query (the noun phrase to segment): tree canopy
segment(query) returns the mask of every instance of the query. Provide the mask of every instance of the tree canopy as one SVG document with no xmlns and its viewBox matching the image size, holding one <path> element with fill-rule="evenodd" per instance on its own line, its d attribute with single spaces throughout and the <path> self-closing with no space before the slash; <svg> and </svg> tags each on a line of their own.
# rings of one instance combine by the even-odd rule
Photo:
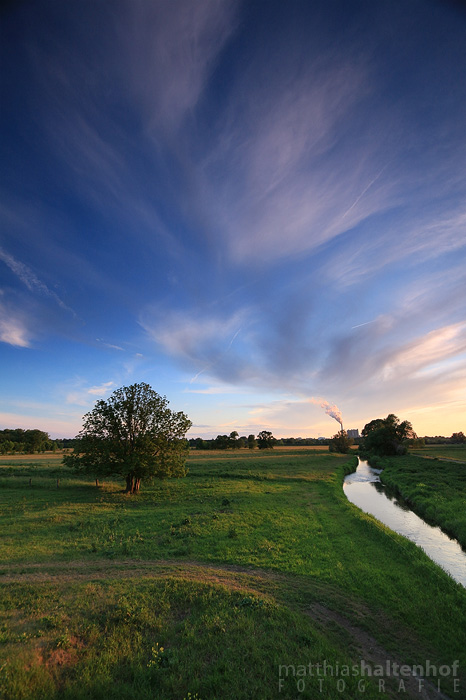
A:
<svg viewBox="0 0 466 700">
<path fill-rule="evenodd" d="M 158 394 L 145 382 L 118 389 L 106 400 L 99 400 L 92 411 L 83 417 L 83 428 L 77 437 L 78 442 L 72 455 L 64 457 L 64 463 L 97 477 L 116 475 L 126 478 L 126 493 L 138 492 L 142 480 L 169 477 L 180 477 L 186 474 L 185 463 L 189 447 L 185 436 L 192 424 L 184 412 L 174 412 L 168 408 L 168 400 Z"/>
<path fill-rule="evenodd" d="M 349 438 L 345 430 L 341 429 L 338 433 L 333 436 L 329 443 L 329 452 L 336 452 L 345 454 L 349 452 L 351 446 L 354 442 L 353 438 Z"/>
<path fill-rule="evenodd" d="M 257 442 L 259 449 L 272 449 L 275 443 L 275 439 L 270 431 L 263 430 L 258 434 L 257 438 Z"/>
<path fill-rule="evenodd" d="M 408 440 L 416 438 L 411 422 L 405 420 L 401 422 L 399 418 L 393 414 L 389 414 L 385 419 L 375 419 L 365 425 L 361 435 L 364 437 L 363 450 L 382 456 L 402 455 L 406 453 Z"/>
</svg>

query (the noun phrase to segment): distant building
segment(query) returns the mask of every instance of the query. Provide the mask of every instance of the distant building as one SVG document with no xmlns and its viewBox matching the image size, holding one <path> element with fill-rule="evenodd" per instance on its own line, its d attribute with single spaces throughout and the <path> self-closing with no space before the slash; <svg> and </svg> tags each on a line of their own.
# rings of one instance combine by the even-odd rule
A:
<svg viewBox="0 0 466 700">
<path fill-rule="evenodd" d="M 353 438 L 358 438 L 360 437 L 358 429 L 349 429 L 347 432 L 348 437 Z"/>
</svg>

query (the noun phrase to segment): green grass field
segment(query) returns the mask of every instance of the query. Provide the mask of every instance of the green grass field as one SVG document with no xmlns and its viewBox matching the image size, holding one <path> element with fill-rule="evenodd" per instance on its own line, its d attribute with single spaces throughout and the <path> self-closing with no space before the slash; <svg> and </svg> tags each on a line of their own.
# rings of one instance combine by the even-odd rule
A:
<svg viewBox="0 0 466 700">
<path fill-rule="evenodd" d="M 445 459 L 457 460 L 466 462 L 466 445 L 444 444 L 446 445 L 428 445 L 419 449 L 410 449 L 410 454 L 418 456 Z"/>
<path fill-rule="evenodd" d="M 309 448 L 284 448 L 263 453 L 251 451 L 192 453 L 187 478 L 143 485 L 138 496 L 124 496 L 122 482 L 108 481 L 98 487 L 60 466 L 60 458 L 0 458 L 0 698 L 132 698 L 183 699 L 368 698 L 398 697 L 398 679 L 387 680 L 385 691 L 379 690 L 377 679 L 356 675 L 332 677 L 328 668 L 346 668 L 364 662 L 450 665 L 459 658 L 462 670 L 455 698 L 466 698 L 466 592 L 410 542 L 392 533 L 347 501 L 341 487 L 344 472 L 353 468 L 355 459 Z M 327 663 L 327 675 L 292 675 L 310 664 Z M 419 697 L 417 679 L 406 679 L 406 697 Z M 452 678 L 444 677 L 441 689 L 453 694 Z"/>
</svg>

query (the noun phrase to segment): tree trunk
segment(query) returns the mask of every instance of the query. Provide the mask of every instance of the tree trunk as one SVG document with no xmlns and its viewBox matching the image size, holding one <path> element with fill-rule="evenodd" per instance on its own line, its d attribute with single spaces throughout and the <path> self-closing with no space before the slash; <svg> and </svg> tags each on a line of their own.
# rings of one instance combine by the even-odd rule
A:
<svg viewBox="0 0 466 700">
<path fill-rule="evenodd" d="M 134 494 L 139 492 L 141 478 L 137 478 L 132 475 L 134 474 L 130 474 L 126 476 L 126 485 L 125 494 Z"/>
</svg>

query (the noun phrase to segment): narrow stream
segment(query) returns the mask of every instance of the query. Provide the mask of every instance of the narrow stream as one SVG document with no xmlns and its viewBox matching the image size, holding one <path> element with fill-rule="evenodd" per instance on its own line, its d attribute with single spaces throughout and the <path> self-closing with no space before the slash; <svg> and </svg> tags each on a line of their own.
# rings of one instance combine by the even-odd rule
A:
<svg viewBox="0 0 466 700">
<path fill-rule="evenodd" d="M 378 475 L 380 471 L 371 468 L 367 462 L 360 460 L 357 470 L 345 478 L 343 488 L 348 499 L 354 504 L 367 513 L 371 514 L 394 531 L 406 537 L 422 548 L 428 556 L 445 570 L 458 582 L 466 587 L 466 554 L 457 541 L 450 538 L 438 527 L 434 527 L 428 524 L 415 514 L 403 500 L 397 497 L 390 498 Z"/>
</svg>

